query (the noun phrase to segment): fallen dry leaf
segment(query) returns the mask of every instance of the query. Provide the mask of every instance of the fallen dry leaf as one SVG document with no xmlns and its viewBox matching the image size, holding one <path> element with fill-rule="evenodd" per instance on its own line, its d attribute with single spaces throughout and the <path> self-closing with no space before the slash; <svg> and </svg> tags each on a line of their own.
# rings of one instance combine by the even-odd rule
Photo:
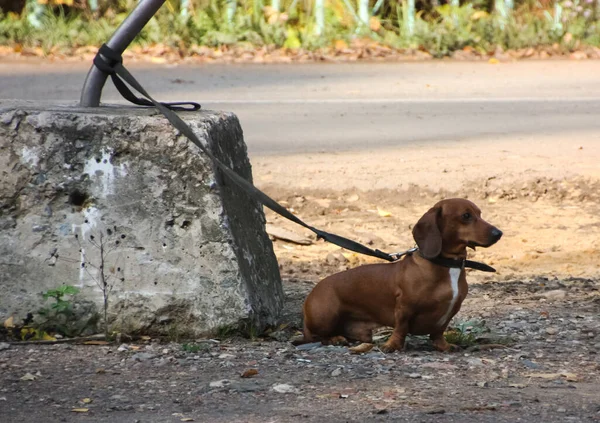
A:
<svg viewBox="0 0 600 423">
<path fill-rule="evenodd" d="M 91 341 L 86 341 L 82 344 L 87 345 L 109 345 L 109 343 L 108 341 L 94 340 L 89 340 Z"/>
<path fill-rule="evenodd" d="M 343 40 L 335 40 L 334 44 L 334 48 L 337 50 L 343 50 L 348 49 L 348 44 Z"/>
<path fill-rule="evenodd" d="M 369 20 L 369 26 L 371 30 L 376 32 L 380 30 L 382 26 L 380 20 L 376 16 L 372 16 Z"/>
<path fill-rule="evenodd" d="M 571 381 L 575 382 L 578 381 L 577 375 L 573 373 L 570 373 L 565 372 L 561 373 L 530 373 L 523 376 L 527 377 L 536 378 L 540 378 L 550 380 L 559 378 L 564 377 L 567 381 Z"/>
<path fill-rule="evenodd" d="M 246 369 L 241 375 L 242 378 L 249 378 L 254 376 L 258 374 L 259 373 L 257 369 Z"/>
<path fill-rule="evenodd" d="M 511 383 L 507 385 L 512 388 L 516 388 L 521 389 L 526 387 L 528 385 L 515 383 Z"/>
<path fill-rule="evenodd" d="M 359 354 L 368 352 L 373 349 L 374 345 L 375 344 L 369 343 L 362 343 L 358 345 L 357 346 L 348 348 L 351 353 L 355 354 Z"/>
<path fill-rule="evenodd" d="M 190 422 L 194 421 L 194 419 L 189 417 L 185 417 L 183 418 L 179 421 L 186 422 Z"/>
<path fill-rule="evenodd" d="M 84 398 L 80 401 L 83 403 L 88 404 L 92 402 L 92 399 L 88 398 Z"/>
<path fill-rule="evenodd" d="M 378 207 L 377 206 L 377 211 L 379 215 L 379 216 L 384 217 L 391 217 L 392 215 L 392 213 L 388 211 L 383 210 Z"/>
<path fill-rule="evenodd" d="M 26 373 L 23 377 L 20 378 L 20 380 L 25 381 L 34 381 L 36 378 L 37 377 L 30 373 Z"/>
<path fill-rule="evenodd" d="M 500 63 L 498 59 L 494 58 L 490 58 L 488 61 L 489 64 L 498 64 Z"/>
<path fill-rule="evenodd" d="M 70 411 L 80 413 L 85 413 L 89 411 L 89 409 L 87 408 L 74 408 Z"/>
<path fill-rule="evenodd" d="M 8 329 L 9 328 L 14 328 L 14 320 L 13 316 L 11 316 L 5 320 L 4 323 L 4 327 Z"/>
</svg>

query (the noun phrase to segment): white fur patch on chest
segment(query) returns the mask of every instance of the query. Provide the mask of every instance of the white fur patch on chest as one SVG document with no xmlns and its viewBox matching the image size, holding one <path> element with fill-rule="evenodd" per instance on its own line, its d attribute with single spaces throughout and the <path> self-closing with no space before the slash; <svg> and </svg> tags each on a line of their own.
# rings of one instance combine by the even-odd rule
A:
<svg viewBox="0 0 600 423">
<path fill-rule="evenodd" d="M 458 298 L 459 292 L 458 281 L 462 271 L 462 269 L 458 268 L 450 268 L 449 271 L 451 285 L 452 291 L 452 298 L 450 302 L 447 310 L 443 317 L 439 320 L 438 325 L 442 326 L 447 323 L 451 313 L 454 308 Z"/>
</svg>

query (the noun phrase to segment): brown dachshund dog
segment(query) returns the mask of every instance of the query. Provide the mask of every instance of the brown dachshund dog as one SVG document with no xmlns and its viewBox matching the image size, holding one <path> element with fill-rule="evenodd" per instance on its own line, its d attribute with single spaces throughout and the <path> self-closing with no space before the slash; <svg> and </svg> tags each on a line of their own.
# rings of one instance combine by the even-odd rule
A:
<svg viewBox="0 0 600 423">
<path fill-rule="evenodd" d="M 406 334 L 422 335 L 429 334 L 434 347 L 440 351 L 447 351 L 454 346 L 444 340 L 443 334 L 452 317 L 458 312 L 468 291 L 464 267 L 468 247 L 489 247 L 501 238 L 502 232 L 482 219 L 480 209 L 470 201 L 463 199 L 448 199 L 439 202 L 421 217 L 413 229 L 413 236 L 418 246 L 418 252 L 406 256 L 401 260 L 391 263 L 365 265 L 329 276 L 316 285 L 304 303 L 304 338 L 300 343 L 311 342 L 319 340 L 325 344 L 349 341 L 372 342 L 372 329 L 383 326 L 390 326 L 394 328 L 392 335 L 382 347 L 383 352 L 403 350 Z"/>
</svg>

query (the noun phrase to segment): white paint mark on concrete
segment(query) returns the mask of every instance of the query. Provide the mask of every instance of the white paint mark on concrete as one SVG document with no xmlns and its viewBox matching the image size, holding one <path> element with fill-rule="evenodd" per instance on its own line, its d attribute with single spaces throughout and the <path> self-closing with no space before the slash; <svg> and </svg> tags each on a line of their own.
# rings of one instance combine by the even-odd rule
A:
<svg viewBox="0 0 600 423">
<path fill-rule="evenodd" d="M 450 268 L 449 273 L 450 277 L 453 296 L 451 300 L 448 308 L 446 312 L 439 322 L 439 325 L 442 326 L 446 323 L 455 305 L 458 298 L 459 293 L 458 282 L 462 269 L 458 268 Z"/>
<path fill-rule="evenodd" d="M 87 265 L 86 251 L 84 245 L 90 241 L 90 235 L 93 235 L 93 229 L 97 228 L 99 223 L 101 220 L 101 213 L 97 208 L 92 206 L 83 210 L 84 219 L 84 223 L 79 225 L 75 224 L 72 225 L 72 230 L 79 238 L 80 249 L 79 278 L 79 287 L 83 287 L 86 281 L 91 278 L 94 283 L 93 276 L 89 274 L 94 270 Z M 81 265 L 85 263 L 85 267 Z"/>
<path fill-rule="evenodd" d="M 34 149 L 24 146 L 22 149 L 21 155 L 21 159 L 22 163 L 27 164 L 33 166 L 37 166 L 37 165 L 39 161 L 39 157 L 37 153 Z"/>
<path fill-rule="evenodd" d="M 125 176 L 127 172 L 125 164 L 121 164 L 120 166 L 114 166 L 111 162 L 112 151 L 108 150 L 103 150 L 101 158 L 93 158 L 85 162 L 84 169 L 84 173 L 89 174 L 91 179 L 98 181 L 102 184 L 102 190 L 101 194 L 104 197 L 114 193 L 114 181 L 117 176 Z"/>
</svg>

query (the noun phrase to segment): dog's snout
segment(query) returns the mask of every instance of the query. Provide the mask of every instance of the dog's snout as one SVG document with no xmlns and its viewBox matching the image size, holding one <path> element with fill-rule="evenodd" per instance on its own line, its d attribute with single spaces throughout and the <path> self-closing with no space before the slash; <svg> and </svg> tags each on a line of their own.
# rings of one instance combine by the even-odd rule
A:
<svg viewBox="0 0 600 423">
<path fill-rule="evenodd" d="M 497 228 L 494 227 L 491 231 L 490 236 L 496 241 L 497 241 L 502 237 L 503 233 L 502 231 Z"/>
</svg>

